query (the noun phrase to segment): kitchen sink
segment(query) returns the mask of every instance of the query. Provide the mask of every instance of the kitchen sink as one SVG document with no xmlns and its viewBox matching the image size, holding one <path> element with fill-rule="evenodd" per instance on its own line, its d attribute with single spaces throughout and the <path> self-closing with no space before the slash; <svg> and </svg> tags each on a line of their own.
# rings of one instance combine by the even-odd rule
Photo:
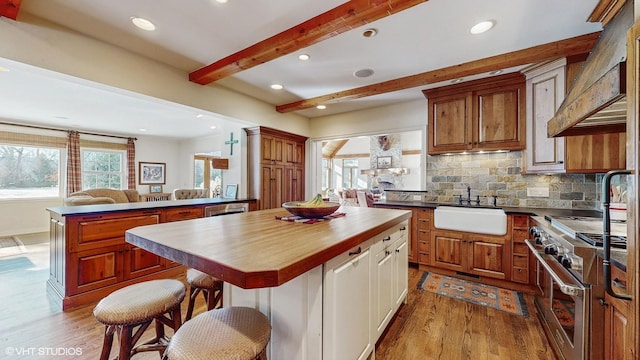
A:
<svg viewBox="0 0 640 360">
<path fill-rule="evenodd" d="M 458 207 L 448 206 L 438 206 L 434 211 L 434 222 L 435 228 L 494 235 L 505 235 L 507 231 L 507 217 L 503 209 L 491 208 Z"/>
</svg>

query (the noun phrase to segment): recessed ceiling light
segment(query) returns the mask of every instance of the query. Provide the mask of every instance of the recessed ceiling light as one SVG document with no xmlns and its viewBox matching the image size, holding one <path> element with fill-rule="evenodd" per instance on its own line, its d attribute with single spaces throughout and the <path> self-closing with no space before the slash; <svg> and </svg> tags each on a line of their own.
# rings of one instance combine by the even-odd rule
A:
<svg viewBox="0 0 640 360">
<path fill-rule="evenodd" d="M 202 114 L 198 114 L 197 113 L 196 118 L 201 118 L 205 116 Z"/>
<path fill-rule="evenodd" d="M 146 19 L 138 17 L 131 17 L 131 20 L 134 25 L 139 28 L 146 31 L 154 31 L 156 28 L 154 24 L 150 21 Z"/>
<path fill-rule="evenodd" d="M 299 60 L 305 61 L 310 59 L 310 55 L 306 54 L 300 54 L 298 57 Z"/>
<path fill-rule="evenodd" d="M 138 131 L 142 132 L 146 132 L 148 130 L 144 128 L 139 128 Z"/>
<path fill-rule="evenodd" d="M 375 37 L 377 34 L 377 29 L 371 28 L 364 30 L 362 34 L 363 36 L 364 37 L 368 38 Z"/>
<path fill-rule="evenodd" d="M 283 85 L 279 84 L 274 84 L 270 85 L 271 89 L 278 90 L 280 90 L 284 88 Z"/>
<path fill-rule="evenodd" d="M 491 75 L 497 75 L 502 73 L 504 71 L 502 70 L 496 70 L 489 73 Z"/>
<path fill-rule="evenodd" d="M 353 75 L 354 76 L 358 78 L 365 78 L 373 75 L 374 74 L 374 70 L 366 68 L 367 69 L 361 69 L 354 72 Z"/>
<path fill-rule="evenodd" d="M 459 79 L 455 79 L 450 82 L 456 84 L 461 82 L 464 80 L 461 78 L 457 78 Z"/>
<path fill-rule="evenodd" d="M 223 4 L 227 3 L 227 0 L 216 0 L 216 2 Z"/>
<path fill-rule="evenodd" d="M 488 21 L 483 21 L 478 23 L 471 28 L 470 31 L 471 34 L 480 34 L 485 32 L 489 30 L 495 25 L 495 21 L 491 20 L 486 20 Z"/>
<path fill-rule="evenodd" d="M 326 105 L 317 105 L 316 108 L 321 110 L 326 109 Z"/>
<path fill-rule="evenodd" d="M 9 69 L 2 66 L 0 66 L 0 72 L 7 72 L 11 71 Z"/>
<path fill-rule="evenodd" d="M 213 125 L 209 127 L 211 128 L 209 129 L 213 129 L 212 130 L 217 128 L 215 127 L 217 126 Z"/>
</svg>

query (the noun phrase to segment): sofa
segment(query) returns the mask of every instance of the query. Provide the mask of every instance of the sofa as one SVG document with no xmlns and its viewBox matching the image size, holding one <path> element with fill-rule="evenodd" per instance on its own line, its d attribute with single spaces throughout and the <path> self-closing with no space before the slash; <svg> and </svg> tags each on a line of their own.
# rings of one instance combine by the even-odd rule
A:
<svg viewBox="0 0 640 360">
<path fill-rule="evenodd" d="M 173 199 L 176 200 L 189 199 L 206 198 L 210 198 L 210 190 L 207 188 L 203 189 L 173 189 Z"/>
<path fill-rule="evenodd" d="M 64 199 L 64 205 L 67 206 L 83 205 L 102 204 L 127 203 L 139 201 L 139 192 L 136 190 L 121 190 L 102 188 L 97 189 L 89 189 L 73 193 Z"/>
</svg>

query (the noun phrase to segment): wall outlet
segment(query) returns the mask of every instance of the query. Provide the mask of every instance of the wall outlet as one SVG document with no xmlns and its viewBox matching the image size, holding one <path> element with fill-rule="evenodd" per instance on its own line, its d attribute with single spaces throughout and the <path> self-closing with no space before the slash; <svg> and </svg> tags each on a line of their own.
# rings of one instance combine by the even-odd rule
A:
<svg viewBox="0 0 640 360">
<path fill-rule="evenodd" d="M 549 188 L 543 187 L 539 187 L 535 188 L 531 187 L 532 188 L 527 188 L 527 196 L 530 197 L 544 197 L 548 198 L 549 196 Z"/>
<path fill-rule="evenodd" d="M 412 195 L 413 200 L 416 201 L 420 201 L 422 200 L 422 196 L 420 195 Z"/>
</svg>

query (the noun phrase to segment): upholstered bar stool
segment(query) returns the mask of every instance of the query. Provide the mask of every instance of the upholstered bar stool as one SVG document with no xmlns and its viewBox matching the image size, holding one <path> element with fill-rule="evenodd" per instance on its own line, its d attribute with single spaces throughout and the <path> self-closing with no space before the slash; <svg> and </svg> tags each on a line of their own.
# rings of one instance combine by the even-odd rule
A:
<svg viewBox="0 0 640 360">
<path fill-rule="evenodd" d="M 182 325 L 180 305 L 185 296 L 186 290 L 184 284 L 178 280 L 168 279 L 147 281 L 131 285 L 113 292 L 99 302 L 93 312 L 95 319 L 105 325 L 105 332 L 102 351 L 100 359 L 107 360 L 110 354 L 115 332 L 119 338 L 119 360 L 126 360 L 138 352 L 147 351 L 157 351 L 162 355 L 169 341 L 165 336 L 164 328 L 165 324 L 176 332 Z M 141 336 L 153 321 L 155 320 L 156 337 L 152 340 L 143 344 L 136 346 Z"/>
<path fill-rule="evenodd" d="M 164 360 L 221 360 L 225 359 L 242 360 L 267 359 L 266 352 L 266 347 L 270 339 L 271 327 L 268 318 L 260 312 L 252 308 L 246 307 L 228 307 L 208 311 L 199 315 L 188 321 L 175 333 L 170 342 L 163 357 Z"/>
<path fill-rule="evenodd" d="M 186 278 L 189 285 L 189 293 L 190 291 L 188 306 L 185 321 L 186 321 L 192 318 L 196 296 L 200 293 L 204 295 L 207 305 L 207 310 L 211 310 L 215 308 L 222 307 L 223 281 L 217 278 L 195 269 L 188 269 L 187 271 Z"/>
</svg>

